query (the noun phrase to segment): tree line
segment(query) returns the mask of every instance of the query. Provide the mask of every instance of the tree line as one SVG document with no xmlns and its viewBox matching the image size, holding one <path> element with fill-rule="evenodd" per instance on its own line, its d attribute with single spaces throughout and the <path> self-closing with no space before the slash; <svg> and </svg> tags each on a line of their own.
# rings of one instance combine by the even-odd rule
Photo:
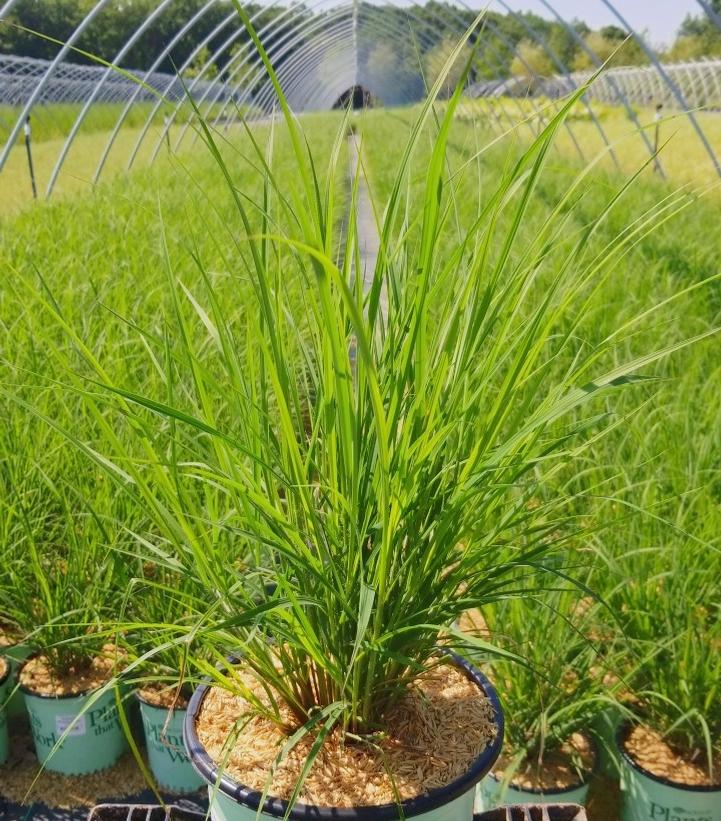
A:
<svg viewBox="0 0 721 821">
<path fill-rule="evenodd" d="M 637 42 L 615 25 L 593 30 L 580 19 L 566 25 L 530 13 L 504 14 L 489 12 L 479 33 L 473 75 L 476 80 L 561 73 L 566 68 L 580 71 L 596 65 L 588 51 L 617 65 L 642 65 L 649 59 Z M 404 82 L 416 97 L 422 84 L 433 80 L 459 33 L 473 22 L 474 12 L 433 0 L 412 11 L 390 5 L 361 4 L 359 16 L 363 57 L 368 72 L 394 76 L 401 88 Z M 19 0 L 8 19 L 0 25 L 0 52 L 49 60 L 58 52 L 56 41 L 65 42 L 95 5 L 96 0 Z M 111 0 L 76 41 L 76 48 L 110 62 L 158 4 L 158 0 Z M 186 76 L 193 76 L 238 27 L 230 0 L 217 0 L 175 44 L 157 69 L 172 72 L 197 52 L 187 68 Z M 148 68 L 188 21 L 201 11 L 208 0 L 173 0 L 123 58 L 123 66 L 142 70 Z M 704 56 L 721 56 L 721 30 L 705 15 L 686 17 L 673 44 L 660 58 L 668 60 L 694 59 Z M 256 18 L 256 28 L 265 31 L 263 39 L 268 47 L 286 31 L 280 18 L 287 16 L 287 6 L 245 5 Z M 249 42 L 243 32 L 220 55 L 206 77 L 221 76 L 231 58 Z M 302 35 L 283 51 L 282 60 L 291 58 L 294 50 L 303 47 Z M 301 4 L 293 6 L 295 15 L 321 16 Z M 71 60 L 87 64 L 93 60 L 76 51 Z M 721 15 L 721 0 L 711 0 L 712 7 Z"/>
</svg>

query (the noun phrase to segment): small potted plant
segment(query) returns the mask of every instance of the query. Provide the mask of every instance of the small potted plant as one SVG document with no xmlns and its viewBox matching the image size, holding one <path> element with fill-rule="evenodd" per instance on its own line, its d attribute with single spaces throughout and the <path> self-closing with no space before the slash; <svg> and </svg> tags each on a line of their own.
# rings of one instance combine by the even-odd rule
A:
<svg viewBox="0 0 721 821">
<path fill-rule="evenodd" d="M 127 747 L 119 712 L 121 698 L 113 681 L 118 671 L 118 654 L 115 647 L 90 633 L 81 636 L 76 624 L 70 630 L 53 626 L 38 632 L 36 645 L 40 649 L 21 668 L 19 678 L 38 759 L 45 769 L 69 775 L 82 775 L 106 769 L 116 763 Z"/>
<path fill-rule="evenodd" d="M 145 561 L 143 565 L 144 578 L 133 579 L 128 588 L 128 615 L 133 621 L 122 629 L 126 637 L 124 643 L 128 656 L 126 683 L 133 686 L 139 706 L 149 766 L 157 786 L 167 792 L 183 793 L 197 791 L 203 783 L 192 767 L 183 744 L 183 726 L 192 689 L 192 671 L 189 667 L 190 643 L 185 640 L 184 624 L 195 623 L 200 603 L 191 596 L 192 579 L 168 567 L 156 553 L 153 561 Z M 154 625 L 172 623 L 176 628 L 174 636 L 155 630 Z"/>
<path fill-rule="evenodd" d="M 16 628 L 17 634 L 27 636 L 35 651 L 22 665 L 18 677 L 39 761 L 46 769 L 69 774 L 84 774 L 112 766 L 125 749 L 125 737 L 118 716 L 117 693 L 111 683 L 118 670 L 118 660 L 114 647 L 108 647 L 101 626 L 114 600 L 116 563 L 113 552 L 103 542 L 107 535 L 98 524 L 98 517 L 73 505 L 78 498 L 45 477 L 32 517 L 25 520 L 23 551 L 26 568 L 20 585 L 4 590 L 4 615 Z"/>
<path fill-rule="evenodd" d="M 507 720 L 504 750 L 493 770 L 479 787 L 479 800 L 483 810 L 506 804 L 543 803 L 585 804 L 590 778 L 597 764 L 597 751 L 593 741 L 592 730 L 597 714 L 611 699 L 606 693 L 598 667 L 609 662 L 601 658 L 597 644 L 588 635 L 595 633 L 602 610 L 577 589 L 558 592 L 537 591 L 524 600 L 503 601 L 485 611 L 485 629 L 488 640 L 525 658 L 525 664 L 499 661 L 492 665 L 492 678 L 501 692 Z"/>
<path fill-rule="evenodd" d="M 662 550 L 657 573 L 646 563 L 647 575 L 631 575 L 614 590 L 611 600 L 619 612 L 624 631 L 633 650 L 628 661 L 626 673 L 633 698 L 633 718 L 620 723 L 617 736 L 624 818 L 631 821 L 678 816 L 721 821 L 721 652 L 721 611 L 719 607 L 719 561 L 705 567 L 688 560 L 698 545 L 672 541 Z M 615 572 L 632 573 L 637 556 L 632 554 L 618 560 Z"/>
</svg>

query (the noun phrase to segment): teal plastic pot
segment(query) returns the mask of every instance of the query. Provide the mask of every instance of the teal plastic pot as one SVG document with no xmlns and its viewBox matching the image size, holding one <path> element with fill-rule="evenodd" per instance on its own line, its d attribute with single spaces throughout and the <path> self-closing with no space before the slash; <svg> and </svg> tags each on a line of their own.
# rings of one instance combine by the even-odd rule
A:
<svg viewBox="0 0 721 821">
<path fill-rule="evenodd" d="M 187 711 L 183 709 L 175 709 L 168 717 L 169 711 L 165 708 L 161 708 L 148 703 L 138 694 L 146 746 L 150 768 L 158 785 L 165 790 L 178 793 L 195 792 L 201 788 L 204 781 L 193 769 L 183 743 L 183 727 Z"/>
<path fill-rule="evenodd" d="M 630 729 L 630 724 L 623 724 L 617 736 L 619 759 L 621 763 L 621 788 L 622 792 L 621 821 L 721 821 L 721 784 L 707 787 L 683 785 L 655 775 L 641 767 L 626 751 L 624 742 Z"/>
<path fill-rule="evenodd" d="M 83 775 L 108 769 L 116 763 L 126 749 L 126 740 L 118 714 L 114 689 L 101 694 L 96 690 L 84 694 L 71 696 L 48 696 L 36 694 L 21 685 L 28 714 L 38 760 L 48 770 L 68 775 Z"/>
<path fill-rule="evenodd" d="M 508 805 L 531 804 L 571 804 L 584 805 L 587 799 L 589 787 L 589 781 L 569 789 L 525 790 L 509 785 L 505 785 L 490 772 L 478 786 L 476 810 L 482 812 Z"/>
<path fill-rule="evenodd" d="M 4 672 L 0 678 L 0 765 L 4 764 L 7 760 L 9 756 L 9 742 L 7 720 L 6 700 L 12 687 L 12 668 L 6 660 Z"/>
<path fill-rule="evenodd" d="M 347 807 L 324 807 L 296 803 L 288 812 L 288 802 L 274 797 L 263 798 L 261 793 L 239 784 L 223 773 L 210 757 L 197 736 L 196 723 L 209 688 L 207 683 L 196 690 L 189 704 L 184 731 L 185 745 L 194 768 L 208 785 L 212 821 L 252 821 L 257 818 L 268 819 L 281 819 L 286 816 L 294 821 L 388 821 L 413 818 L 423 821 L 468 821 L 472 818 L 476 784 L 488 773 L 500 754 L 503 738 L 504 723 L 500 704 L 494 688 L 482 673 L 459 657 L 452 655 L 453 660 L 487 696 L 493 708 L 496 726 L 496 735 L 493 742 L 486 748 L 463 775 L 443 788 L 435 789 L 400 804 Z"/>
<path fill-rule="evenodd" d="M 19 670 L 23 663 L 27 660 L 34 650 L 29 644 L 19 644 L 3 647 L 1 653 L 10 662 L 11 668 L 11 676 L 7 692 L 12 694 L 6 707 L 7 713 L 7 717 L 11 719 L 25 715 L 25 705 L 23 695 L 17 687 L 17 678 Z"/>
</svg>

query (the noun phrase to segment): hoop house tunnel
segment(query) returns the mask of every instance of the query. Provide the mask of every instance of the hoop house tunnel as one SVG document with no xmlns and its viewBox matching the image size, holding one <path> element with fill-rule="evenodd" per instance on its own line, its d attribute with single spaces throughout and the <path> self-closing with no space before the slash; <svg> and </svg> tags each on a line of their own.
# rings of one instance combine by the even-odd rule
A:
<svg viewBox="0 0 721 821">
<path fill-rule="evenodd" d="M 276 95 L 262 62 L 229 0 L 159 0 L 125 9 L 115 0 L 79 5 L 85 15 L 66 22 L 62 44 L 44 35 L 42 14 L 33 15 L 30 0 L 7 0 L 0 8 L 0 17 L 6 24 L 0 59 L 0 172 L 19 200 L 30 195 L 28 160 L 32 160 L 38 199 L 71 187 L 92 185 L 113 174 L 155 162 L 166 153 L 190 149 L 198 137 L 192 126 L 195 105 L 213 126 L 230 133 L 240 120 L 267 120 L 277 107 Z M 296 112 L 326 110 L 342 105 L 408 106 L 422 99 L 454 44 L 478 16 L 478 9 L 464 3 L 391 4 L 311 2 L 293 5 L 277 0 L 245 7 L 275 67 L 289 102 Z M 711 123 L 721 105 L 721 59 L 662 60 L 624 15 L 624 2 L 596 0 L 616 38 L 617 50 L 608 69 L 594 82 L 561 134 L 566 146 L 584 162 L 605 148 L 612 163 L 619 165 L 618 134 L 610 133 L 604 121 L 609 106 L 624 112 L 624 139 L 633 140 L 636 162 L 653 157 L 659 139 L 652 123 L 661 116 L 675 116 L 697 149 L 706 175 L 721 174 L 721 148 Z M 470 38 L 465 60 L 475 45 L 465 111 L 499 133 L 520 124 L 531 130 L 546 119 L 562 97 L 590 79 L 610 56 L 576 22 L 564 19 L 551 0 L 535 0 L 523 4 L 495 0 Z M 721 33 L 721 18 L 713 1 L 697 0 L 697 14 L 711 30 Z M 448 76 L 446 94 L 459 77 L 461 59 Z M 668 172 L 666 156 L 652 160 L 661 176 Z M 22 42 L 23 56 L 11 51 Z"/>
</svg>

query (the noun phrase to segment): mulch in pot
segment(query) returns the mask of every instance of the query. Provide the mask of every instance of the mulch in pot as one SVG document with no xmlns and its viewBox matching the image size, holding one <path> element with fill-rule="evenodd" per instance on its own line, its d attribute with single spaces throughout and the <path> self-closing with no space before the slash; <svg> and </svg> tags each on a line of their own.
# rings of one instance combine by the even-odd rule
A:
<svg viewBox="0 0 721 821">
<path fill-rule="evenodd" d="M 545 791 L 570 790 L 588 782 L 594 769 L 596 761 L 596 750 L 588 738 L 580 733 L 576 733 L 558 749 L 545 754 L 541 762 L 537 760 L 524 760 L 516 769 L 510 782 L 511 786 L 523 791 Z M 511 751 L 503 751 L 491 773 L 498 779 L 503 780 L 505 768 L 513 765 L 514 756 Z"/>
<path fill-rule="evenodd" d="M 304 804 L 339 807 L 391 804 L 446 785 L 462 775 L 494 738 L 496 730 L 492 706 L 484 693 L 459 670 L 446 665 L 426 673 L 385 717 L 386 732 L 372 739 L 377 747 L 344 739 L 338 731 L 329 735 L 304 784 L 298 800 Z M 225 774 L 252 789 L 262 791 L 267 787 L 268 775 L 295 722 L 289 709 L 281 704 L 286 731 L 272 720 L 256 715 L 251 718 L 228 754 L 226 743 L 240 717 L 250 715 L 250 705 L 241 697 L 213 687 L 205 699 L 197 724 L 198 737 L 212 759 L 223 763 Z M 286 800 L 290 798 L 314 740 L 309 733 L 275 769 L 268 794 Z M 256 696 L 267 703 L 267 695 L 249 674 L 239 673 Z"/>
<path fill-rule="evenodd" d="M 114 676 L 117 659 L 110 656 L 101 656 L 91 660 L 87 666 L 80 668 L 71 667 L 61 673 L 54 671 L 44 656 L 39 655 L 26 662 L 20 673 L 20 682 L 23 687 L 32 693 L 44 696 L 68 697 L 88 693 L 105 685 Z"/>
<path fill-rule="evenodd" d="M 710 780 L 705 750 L 685 750 L 664 739 L 662 735 L 643 725 L 639 724 L 631 727 L 622 742 L 624 751 L 641 767 L 657 777 L 666 779 L 671 782 L 688 786 L 721 786 L 721 752 L 717 751 L 714 763 L 714 782 Z"/>
</svg>

